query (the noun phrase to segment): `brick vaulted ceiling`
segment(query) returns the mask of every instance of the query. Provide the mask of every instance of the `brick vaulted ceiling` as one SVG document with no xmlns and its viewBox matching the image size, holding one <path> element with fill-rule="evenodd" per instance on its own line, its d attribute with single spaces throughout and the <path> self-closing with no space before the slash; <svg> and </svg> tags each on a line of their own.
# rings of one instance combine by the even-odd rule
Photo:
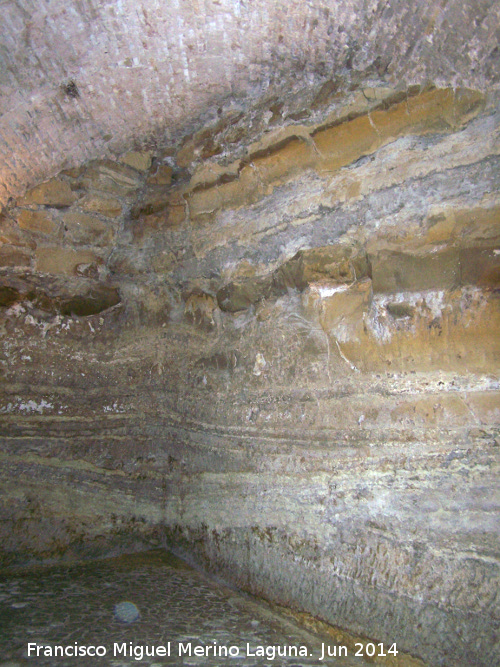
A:
<svg viewBox="0 0 500 667">
<path fill-rule="evenodd" d="M 481 89 L 497 85 L 500 76 L 499 49 L 500 4 L 494 0 L 443 0 L 432 2 L 404 0 L 168 0 L 0 0 L 0 206 L 42 179 L 89 159 L 120 152 L 131 144 L 173 145 L 184 135 L 217 114 L 217 109 L 247 111 L 263 100 L 278 98 L 286 103 L 306 89 L 320 89 L 326 82 L 338 95 L 366 84 L 407 87 L 413 83 L 432 83 L 439 86 L 465 86 Z"/>
</svg>

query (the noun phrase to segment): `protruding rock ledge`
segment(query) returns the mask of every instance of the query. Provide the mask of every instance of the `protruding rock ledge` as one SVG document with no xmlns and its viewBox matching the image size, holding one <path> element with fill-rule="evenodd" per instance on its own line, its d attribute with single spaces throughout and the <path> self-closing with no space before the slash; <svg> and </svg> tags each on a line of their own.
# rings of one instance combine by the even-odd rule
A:
<svg viewBox="0 0 500 667">
<path fill-rule="evenodd" d="M 115 287 L 86 279 L 72 279 L 69 283 L 62 279 L 50 280 L 41 282 L 36 275 L 31 274 L 26 276 L 8 277 L 3 277 L 4 284 L 0 287 L 0 308 L 9 308 L 16 304 L 23 304 L 27 307 L 46 314 L 84 317 L 101 313 L 121 303 L 120 291 Z"/>
</svg>

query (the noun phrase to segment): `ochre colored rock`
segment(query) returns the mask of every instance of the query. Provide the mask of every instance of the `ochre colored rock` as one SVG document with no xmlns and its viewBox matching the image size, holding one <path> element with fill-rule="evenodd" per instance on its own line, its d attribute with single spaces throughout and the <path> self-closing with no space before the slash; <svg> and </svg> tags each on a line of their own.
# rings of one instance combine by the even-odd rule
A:
<svg viewBox="0 0 500 667">
<path fill-rule="evenodd" d="M 210 137 L 205 140 L 203 144 L 197 152 L 200 159 L 205 160 L 220 154 L 223 152 L 223 146 L 212 137 Z"/>
<path fill-rule="evenodd" d="M 311 150 L 310 128 L 294 126 L 287 137 L 269 130 L 267 119 L 296 118 L 335 94 L 330 81 L 314 102 L 321 83 L 332 76 L 317 63 L 305 72 L 319 84 L 304 94 L 283 85 L 282 106 L 269 97 L 260 101 L 253 95 L 232 100 L 249 112 L 240 131 L 259 140 L 259 146 L 230 148 L 212 126 L 193 136 L 193 165 L 225 145 L 224 157 L 216 169 L 207 161 L 192 175 L 154 171 L 142 172 L 121 162 L 109 168 L 92 164 L 64 176 L 81 196 L 68 210 L 36 209 L 68 227 L 66 237 L 48 239 L 17 226 L 18 209 L 7 203 L 0 237 L 30 256 L 23 243 L 38 243 L 35 269 L 1 269 L 0 431 L 2 436 L 2 511 L 0 552 L 18 563 L 58 556 L 68 559 L 163 540 L 190 551 L 194 560 L 258 594 L 262 592 L 373 638 L 385 638 L 430 664 L 494 665 L 494 613 L 498 605 L 496 501 L 500 407 L 500 324 L 498 183 L 500 116 L 495 110 L 500 90 L 489 90 L 488 113 L 453 135 L 480 108 L 482 96 L 431 92 L 404 94 L 374 108 L 388 93 L 372 88 L 348 118 L 340 98 L 314 139 L 324 141 L 324 155 Z M 369 63 L 369 49 L 352 44 L 351 86 L 382 85 L 384 62 Z M 191 109 L 184 122 L 193 128 L 226 101 L 201 88 L 192 66 L 196 60 L 209 70 L 213 62 L 195 48 L 189 55 L 191 82 L 210 104 Z M 334 11 L 329 19 L 318 1 L 318 26 L 304 24 L 307 34 L 323 35 L 343 17 Z M 465 20 L 460 2 L 436 12 L 429 2 L 426 21 Z M 412 66 L 431 45 L 432 24 L 409 56 Z M 490 31 L 483 46 L 481 77 L 488 68 L 495 25 L 482 22 Z M 76 113 L 90 94 L 82 80 L 82 101 L 59 99 L 65 111 Z M 81 242 L 100 243 L 107 233 L 114 229 L 113 248 L 82 250 Z M 229 83 L 237 94 L 239 75 L 257 91 L 257 80 L 243 68 Z M 399 40 L 387 47 L 388 57 L 415 46 Z M 391 41 L 390 6 L 374 22 L 381 18 Z M 419 659 L 398 655 L 391 663 L 420 665 Z M 351 25 L 348 31 L 331 33 L 337 42 L 352 37 Z M 462 59 L 450 35 L 444 46 Z M 406 24 L 418 28 L 412 5 Z M 394 57 L 386 78 L 396 80 Z M 171 122 L 172 137 L 185 130 Z M 41 171 L 46 155 L 29 169 Z M 280 18 L 270 2 L 272 22 Z M 97 550 L 86 541 L 97 535 Z M 345 118 L 334 127 L 333 113 Z M 323 167 L 339 170 L 318 176 Z M 443 47 L 437 31 L 433 46 Z M 181 77 L 171 83 L 175 96 Z M 9 171 L 5 185 L 16 185 Z M 405 68 L 419 78 L 423 70 Z M 101 149 L 92 141 L 84 150 Z"/>
<path fill-rule="evenodd" d="M 326 281 L 337 284 L 352 283 L 369 275 L 369 268 L 365 253 L 354 244 L 336 244 L 334 245 L 299 251 L 293 258 L 284 263 L 271 274 L 263 277 L 239 277 L 221 289 L 217 294 L 217 299 L 221 309 L 230 312 L 238 312 L 269 298 L 277 298 L 287 293 L 290 289 L 302 291 L 311 283 L 319 281 Z"/>
<path fill-rule="evenodd" d="M 260 199 L 264 193 L 263 183 L 256 168 L 252 165 L 246 165 L 240 172 L 238 178 L 234 177 L 228 181 L 224 180 L 208 187 L 197 188 L 193 191 L 185 194 L 188 201 L 190 217 L 195 218 L 212 213 L 222 208 L 237 208 L 246 204 L 251 204 Z"/>
<path fill-rule="evenodd" d="M 450 211 L 442 212 L 429 216 L 427 221 L 428 229 L 426 236 L 426 240 L 431 244 L 447 243 L 456 236 L 456 221 L 454 211 Z"/>
<path fill-rule="evenodd" d="M 84 187 L 120 197 L 128 197 L 134 195 L 141 186 L 145 177 L 135 169 L 125 164 L 114 162 L 110 160 L 91 162 L 80 178 L 81 183 Z"/>
<path fill-rule="evenodd" d="M 167 211 L 167 226 L 174 228 L 180 226 L 186 219 L 186 203 L 184 198 L 179 191 L 171 194 Z"/>
<path fill-rule="evenodd" d="M 177 190 L 170 190 L 157 186 L 149 187 L 140 203 L 131 211 L 131 218 L 147 218 L 155 215 L 158 221 L 163 220 L 165 225 L 175 227 L 182 223 L 185 218 L 185 202 L 181 192 Z"/>
<path fill-rule="evenodd" d="M 109 245 L 112 241 L 114 236 L 112 227 L 98 218 L 94 216 L 87 214 L 75 212 L 68 212 L 63 215 L 62 219 L 65 231 L 65 235 L 76 244 L 81 245 L 97 245 L 102 246 Z"/>
<path fill-rule="evenodd" d="M 459 209 L 454 211 L 455 231 L 456 236 L 461 239 L 463 244 L 475 244 L 479 242 L 491 242 L 493 239 L 500 243 L 500 206 L 492 206 L 490 207 L 480 207 L 468 209 Z"/>
<path fill-rule="evenodd" d="M 11 245 L 2 245 L 0 248 L 0 267 L 29 267 L 31 264 L 31 256 L 27 250 Z"/>
<path fill-rule="evenodd" d="M 138 217 L 142 215 L 149 215 L 157 213 L 164 210 L 168 207 L 171 195 L 167 188 L 156 186 L 149 186 L 146 190 L 139 204 L 135 206 L 131 213 L 131 217 Z"/>
<path fill-rule="evenodd" d="M 234 278 L 250 278 L 254 277 L 257 273 L 256 265 L 245 259 L 238 263 L 236 267 L 232 268 L 231 275 Z"/>
<path fill-rule="evenodd" d="M 191 218 L 195 218 L 201 215 L 212 213 L 218 209 L 223 207 L 224 199 L 220 190 L 226 186 L 222 186 L 222 188 L 214 187 L 200 189 L 188 194 L 189 213 Z M 230 196 L 226 201 L 233 201 Z M 243 196 L 242 191 L 239 195 Z"/>
<path fill-rule="evenodd" d="M 59 226 L 48 212 L 41 210 L 34 210 L 26 209 L 20 211 L 17 220 L 19 227 L 29 231 L 41 233 L 47 235 L 53 235 L 57 233 Z"/>
<path fill-rule="evenodd" d="M 223 207 L 231 208 L 232 207 L 236 208 L 246 204 L 252 204 L 259 200 L 264 194 L 264 187 L 258 171 L 252 163 L 243 167 L 239 173 L 239 178 L 218 185 L 217 188 L 221 197 Z"/>
<path fill-rule="evenodd" d="M 147 185 L 157 185 L 166 186 L 170 185 L 172 178 L 173 169 L 168 165 L 159 165 L 154 169 L 152 170 L 147 179 Z"/>
<path fill-rule="evenodd" d="M 372 303 L 362 331 L 358 330 L 360 340 L 350 339 L 342 345 L 343 353 L 359 370 L 369 372 L 384 370 L 398 371 L 429 371 L 433 370 L 490 373 L 499 368 L 500 352 L 500 337 L 491 335 L 500 328 L 500 302 L 498 291 L 492 290 L 484 293 L 479 288 L 467 286 L 451 291 L 436 290 L 417 293 L 409 301 L 397 303 L 414 308 L 411 316 L 395 317 L 389 313 L 388 305 L 396 303 L 390 295 L 374 294 Z"/>
<path fill-rule="evenodd" d="M 132 167 L 137 170 L 142 172 L 146 172 L 150 168 L 152 160 L 152 153 L 149 151 L 133 151 L 120 156 L 120 162 L 124 163 Z"/>
<path fill-rule="evenodd" d="M 403 101 L 386 109 L 374 110 L 370 115 L 371 119 L 382 140 L 392 139 L 409 134 L 423 134 L 453 130 L 464 124 L 480 112 L 485 100 L 484 95 L 477 91 L 462 89 L 443 88 L 430 90 L 414 96 L 410 96 Z"/>
<path fill-rule="evenodd" d="M 77 199 L 77 195 L 72 191 L 68 182 L 56 179 L 52 179 L 35 187 L 26 193 L 19 203 L 23 205 L 37 204 L 57 208 L 62 208 L 67 207 L 74 203 Z"/>
<path fill-rule="evenodd" d="M 167 209 L 150 215 L 141 215 L 138 219 L 132 220 L 132 231 L 135 242 L 141 242 L 148 237 L 161 231 L 171 228 L 175 228 L 182 224 L 185 218 L 185 211 L 184 204 L 177 205 L 169 204 Z"/>
<path fill-rule="evenodd" d="M 121 215 L 122 211 L 122 205 L 119 200 L 113 197 L 106 197 L 95 194 L 90 194 L 78 203 L 79 208 L 92 213 L 97 213 L 110 218 L 115 218 Z"/>
<path fill-rule="evenodd" d="M 217 180 L 198 183 L 195 188 L 185 193 L 189 200 L 190 214 L 193 219 L 211 216 L 219 209 L 234 208 L 253 203 L 272 190 L 274 186 L 285 182 L 307 169 L 312 168 L 321 173 L 336 171 L 402 136 L 452 131 L 464 124 L 480 112 L 484 105 L 484 97 L 480 92 L 470 90 L 434 89 L 415 95 L 400 94 L 369 113 L 358 110 L 356 117 L 340 120 L 330 127 L 317 129 L 309 134 L 289 135 L 274 143 L 261 148 L 257 145 L 241 163 L 237 171 L 233 170 L 224 177 Z M 192 137 L 185 142 L 177 157 L 179 166 L 186 166 L 199 157 L 201 148 Z M 356 197 L 359 192 L 359 184 L 355 184 L 348 197 Z M 215 165 L 214 174 L 221 170 Z"/>
<path fill-rule="evenodd" d="M 199 164 L 193 174 L 189 182 L 188 190 L 192 192 L 201 189 L 205 189 L 216 186 L 220 186 L 238 179 L 239 173 L 241 169 L 241 160 L 237 160 L 229 165 L 224 164 L 220 165 L 216 163 L 208 162 Z"/>
<path fill-rule="evenodd" d="M 369 275 L 369 268 L 365 252 L 355 245 L 339 243 L 334 245 L 299 251 L 292 259 L 282 265 L 275 273 L 275 284 L 302 290 L 310 283 L 321 281 L 327 281 L 339 283 L 350 283 Z"/>
<path fill-rule="evenodd" d="M 221 310 L 228 312 L 236 312 L 244 310 L 271 296 L 272 292 L 272 275 L 266 277 L 258 278 L 238 279 L 228 284 L 217 292 L 217 301 Z"/>
<path fill-rule="evenodd" d="M 179 167 L 185 167 L 189 166 L 196 156 L 195 151 L 196 144 L 193 138 L 187 138 L 183 143 L 181 147 L 176 156 L 176 162 Z"/>
<path fill-rule="evenodd" d="M 264 150 L 260 153 L 250 155 L 246 160 L 251 167 L 255 168 L 262 182 L 266 184 L 273 184 L 287 180 L 297 173 L 312 166 L 318 158 L 312 145 L 297 137 L 290 137 L 282 143 Z"/>
<path fill-rule="evenodd" d="M 358 340 L 363 331 L 364 319 L 370 307 L 372 292 L 371 280 L 367 278 L 350 285 L 324 282 L 310 284 L 303 296 L 303 302 L 307 316 L 312 319 L 316 319 L 325 333 L 332 336 L 338 341 L 342 342 Z"/>
<path fill-rule="evenodd" d="M 35 264 L 36 270 L 42 273 L 49 273 L 66 275 L 70 276 L 75 275 L 77 266 L 83 264 L 87 264 L 100 263 L 100 259 L 96 254 L 89 250 L 75 250 L 67 248 L 55 247 L 38 247 L 35 256 Z"/>
<path fill-rule="evenodd" d="M 464 245 L 476 245 L 484 243 L 500 242 L 500 206 L 491 206 L 490 207 L 462 208 L 458 209 L 450 207 L 439 209 L 437 208 L 431 212 L 427 220 L 427 227 L 426 240 L 431 243 L 438 243 L 454 241 Z"/>
<path fill-rule="evenodd" d="M 356 160 L 360 157 L 373 152 L 381 145 L 381 141 L 368 116 L 364 115 L 326 130 L 321 130 L 313 134 L 313 140 L 320 156 L 319 171 L 334 171 Z"/>
<path fill-rule="evenodd" d="M 211 175 L 209 166 L 206 170 L 208 179 L 204 180 L 199 168 L 192 181 L 197 185 L 189 194 L 190 214 L 194 217 L 211 213 L 220 208 L 233 208 L 256 201 L 266 192 L 266 188 L 285 181 L 297 173 L 313 165 L 317 159 L 312 142 L 291 134 L 275 144 L 254 150 L 242 162 L 238 168 L 235 162 L 227 172 L 215 165 Z"/>
<path fill-rule="evenodd" d="M 500 287 L 500 245 L 493 248 L 479 248 L 475 247 L 463 248 L 459 250 L 461 277 L 461 284 L 466 285 L 470 284 L 488 288 L 496 288 Z"/>
<path fill-rule="evenodd" d="M 397 250 L 382 250 L 373 252 L 368 255 L 370 261 L 373 280 L 373 292 L 419 291 L 435 289 L 440 290 L 448 289 L 460 285 L 460 277 L 459 254 L 457 248 L 451 247 L 434 251 L 427 249 L 426 251 L 404 252 Z"/>
<path fill-rule="evenodd" d="M 26 237 L 24 233 L 15 222 L 12 216 L 0 214 L 0 245 L 10 245 L 22 247 L 28 247 L 33 249 L 36 245 L 35 241 Z"/>
<path fill-rule="evenodd" d="M 370 154 L 385 144 L 402 136 L 412 134 L 419 135 L 438 132 L 448 132 L 466 123 L 479 113 L 484 106 L 485 98 L 480 92 L 464 89 L 455 90 L 449 88 L 426 91 L 385 108 L 380 108 L 369 113 L 336 125 L 330 128 L 313 132 L 314 142 L 322 158 L 318 165 L 319 171 L 334 171 L 353 162 L 364 155 Z"/>
</svg>

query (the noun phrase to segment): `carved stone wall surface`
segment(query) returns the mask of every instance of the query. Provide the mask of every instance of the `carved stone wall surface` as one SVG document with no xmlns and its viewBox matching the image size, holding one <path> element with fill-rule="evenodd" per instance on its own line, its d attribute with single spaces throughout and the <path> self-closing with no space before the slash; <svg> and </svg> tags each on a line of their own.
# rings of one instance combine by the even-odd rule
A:
<svg viewBox="0 0 500 667">
<path fill-rule="evenodd" d="M 432 665 L 497 665 L 499 565 L 498 480 L 500 335 L 500 184 L 497 3 L 334 3 L 198 2 L 152 3 L 52 3 L 34 6 L 27 2 L 3 2 L 1 98 L 0 251 L 0 553 L 4 567 L 54 557 L 67 559 L 163 544 L 244 589 L 312 615 L 352 633 L 391 643 Z"/>
</svg>

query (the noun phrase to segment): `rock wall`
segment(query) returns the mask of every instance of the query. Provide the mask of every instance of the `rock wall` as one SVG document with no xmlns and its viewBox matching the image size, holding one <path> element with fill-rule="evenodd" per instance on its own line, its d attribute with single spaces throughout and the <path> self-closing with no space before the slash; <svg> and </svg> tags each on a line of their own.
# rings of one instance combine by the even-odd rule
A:
<svg viewBox="0 0 500 667">
<path fill-rule="evenodd" d="M 311 120 L 335 98 L 368 86 L 403 87 L 432 80 L 436 85 L 484 89 L 500 82 L 498 43 L 499 8 L 496 0 L 448 0 L 444 4 L 412 2 L 408 0 L 308 0 L 289 0 L 286 4 L 264 0 L 179 0 L 167 3 L 136 0 L 53 0 L 47 4 L 34 0 L 2 0 L 3 29 L 0 34 L 0 206 L 63 168 L 75 167 L 91 159 L 109 157 L 136 142 L 140 147 L 174 145 L 187 133 L 196 133 L 202 124 L 217 123 L 219 116 L 245 114 L 251 124 L 276 125 L 302 119 Z M 221 150 L 216 140 L 204 153 Z M 228 140 L 238 142 L 237 129 Z"/>
<path fill-rule="evenodd" d="M 414 86 L 408 89 L 368 88 L 325 104 L 311 123 L 300 117 L 266 132 L 242 114 L 224 116 L 189 135 L 178 147 L 154 152 L 131 150 L 112 159 L 93 160 L 36 185 L 4 210 L 0 233 L 2 357 L 0 545 L 5 566 L 37 558 L 73 557 L 163 543 L 245 589 L 313 615 L 355 633 L 391 644 L 434 665 L 492 665 L 498 661 L 498 457 L 500 402 L 500 232 L 498 92 Z"/>
</svg>

